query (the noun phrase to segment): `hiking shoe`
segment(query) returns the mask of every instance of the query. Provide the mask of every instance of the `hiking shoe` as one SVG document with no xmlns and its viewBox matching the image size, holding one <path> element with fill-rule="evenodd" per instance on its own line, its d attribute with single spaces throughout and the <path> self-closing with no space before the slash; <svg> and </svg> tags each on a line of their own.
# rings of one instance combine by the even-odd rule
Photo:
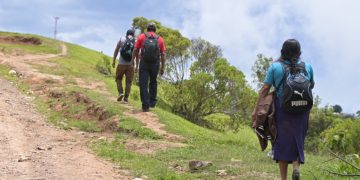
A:
<svg viewBox="0 0 360 180">
<path fill-rule="evenodd" d="M 127 98 L 124 98 L 124 102 L 122 103 L 127 104 L 129 103 Z"/>
<path fill-rule="evenodd" d="M 300 174 L 298 170 L 294 170 L 292 176 L 292 180 L 300 180 Z"/>
<path fill-rule="evenodd" d="M 122 101 L 122 100 L 124 96 L 124 94 L 119 94 L 118 99 L 117 97 L 117 101 Z"/>
<path fill-rule="evenodd" d="M 149 112 L 150 111 L 149 108 L 143 108 L 142 111 L 145 112 Z"/>
</svg>

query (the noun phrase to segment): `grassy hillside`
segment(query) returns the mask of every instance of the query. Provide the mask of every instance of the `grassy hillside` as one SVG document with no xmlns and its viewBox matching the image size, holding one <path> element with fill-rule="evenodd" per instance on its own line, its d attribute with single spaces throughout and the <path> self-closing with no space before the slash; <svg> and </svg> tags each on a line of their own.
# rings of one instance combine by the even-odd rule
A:
<svg viewBox="0 0 360 180">
<path fill-rule="evenodd" d="M 115 132 L 116 138 L 111 141 L 94 139 L 89 146 L 97 154 L 118 164 L 123 168 L 131 170 L 136 177 L 146 176 L 152 179 L 256 179 L 278 179 L 278 168 L 276 163 L 267 156 L 267 151 L 261 152 L 255 135 L 249 127 L 243 126 L 238 133 L 227 132 L 222 133 L 206 129 L 193 124 L 186 120 L 162 108 L 155 108 L 153 111 L 166 126 L 167 131 L 185 137 L 184 143 L 188 146 L 177 148 L 172 148 L 149 155 L 140 154 L 126 149 L 123 143 L 130 139 L 136 139 L 155 142 L 163 140 L 163 138 L 150 129 L 145 128 L 141 122 L 133 118 L 124 115 L 125 107 L 115 101 L 117 95 L 114 77 L 101 75 L 95 68 L 96 64 L 104 58 L 104 54 L 73 44 L 65 43 L 68 48 L 68 56 L 55 58 L 51 62 L 57 64 L 56 68 L 43 65 L 33 65 L 41 72 L 64 77 L 64 85 L 53 83 L 48 85 L 53 89 L 66 93 L 71 98 L 63 98 L 59 101 L 68 106 L 66 110 L 57 112 L 50 108 L 58 104 L 58 100 L 40 96 L 36 98 L 38 109 L 48 117 L 49 121 L 65 129 L 74 128 L 85 131 L 94 132 L 101 131 L 101 126 L 91 117 L 87 120 L 76 119 L 73 115 L 86 110 L 84 104 L 73 103 L 71 95 L 80 92 L 94 102 L 107 110 L 111 116 L 118 116 L 120 120 L 118 125 L 122 131 Z M 0 49 L 4 53 L 11 53 L 16 50 L 25 53 L 59 53 L 60 42 L 37 36 L 45 43 L 39 46 L 0 43 Z M 335 177 L 322 172 L 318 167 L 324 167 L 324 162 L 332 157 L 306 154 L 306 164 L 301 167 L 301 179 L 334 179 Z M 8 75 L 8 67 L 0 65 L 0 71 L 1 77 L 17 82 L 26 94 L 31 88 L 24 80 Z M 191 160 L 200 160 L 212 162 L 212 166 L 196 172 L 189 172 L 187 163 Z M 140 109 L 139 92 L 138 86 L 134 85 L 130 97 L 130 104 Z M 105 90 L 99 91 L 99 88 L 88 88 L 80 87 L 78 82 L 79 78 L 86 83 L 98 82 L 104 85 Z M 227 176 L 217 176 L 217 170 L 226 170 Z M 0 36 L 12 36 L 21 34 L 0 32 Z M 24 36 L 35 36 L 33 35 L 20 35 Z"/>
</svg>

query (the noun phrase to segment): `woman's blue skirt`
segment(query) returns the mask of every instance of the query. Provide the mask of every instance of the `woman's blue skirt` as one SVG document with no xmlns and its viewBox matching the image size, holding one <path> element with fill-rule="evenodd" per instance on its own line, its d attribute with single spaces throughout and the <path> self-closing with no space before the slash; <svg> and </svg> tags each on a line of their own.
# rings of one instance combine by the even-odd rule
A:
<svg viewBox="0 0 360 180">
<path fill-rule="evenodd" d="M 274 156 L 274 160 L 279 161 L 287 161 L 290 163 L 293 161 L 299 160 L 303 164 L 305 159 L 304 156 L 304 141 L 307 133 L 309 117 L 309 112 L 303 113 L 298 113 L 296 114 L 283 111 L 280 106 L 280 100 L 277 98 L 275 98 L 275 117 L 277 132 L 277 137 L 273 145 Z"/>
</svg>

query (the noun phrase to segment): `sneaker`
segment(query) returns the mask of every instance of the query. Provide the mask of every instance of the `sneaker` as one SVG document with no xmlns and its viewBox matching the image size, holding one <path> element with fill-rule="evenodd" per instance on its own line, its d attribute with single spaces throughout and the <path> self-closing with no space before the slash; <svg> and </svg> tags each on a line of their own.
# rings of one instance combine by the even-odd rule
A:
<svg viewBox="0 0 360 180">
<path fill-rule="evenodd" d="M 120 93 L 117 99 L 117 101 L 122 101 L 122 100 L 124 96 L 125 95 L 121 93 L 121 95 Z"/>
<path fill-rule="evenodd" d="M 292 180 L 300 180 L 300 174 L 298 170 L 294 170 L 292 176 Z"/>
<path fill-rule="evenodd" d="M 149 112 L 150 111 L 149 108 L 143 108 L 142 111 L 145 112 Z"/>
<path fill-rule="evenodd" d="M 128 99 L 126 98 L 125 97 L 123 103 L 126 104 L 128 104 Z"/>
</svg>

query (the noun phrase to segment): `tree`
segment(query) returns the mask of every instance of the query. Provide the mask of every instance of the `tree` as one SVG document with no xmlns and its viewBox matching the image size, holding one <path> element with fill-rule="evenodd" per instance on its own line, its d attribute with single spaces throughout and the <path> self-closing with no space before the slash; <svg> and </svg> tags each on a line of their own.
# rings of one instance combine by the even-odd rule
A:
<svg viewBox="0 0 360 180">
<path fill-rule="evenodd" d="M 256 84 L 258 89 L 260 89 L 262 86 L 265 79 L 266 73 L 270 65 L 273 60 L 270 56 L 270 58 L 266 57 L 262 54 L 258 54 L 257 57 L 257 59 L 252 67 L 252 71 L 253 71 L 252 77 L 255 79 L 252 81 Z"/>
<path fill-rule="evenodd" d="M 211 73 L 215 70 L 213 68 L 216 60 L 222 57 L 222 49 L 218 46 L 211 44 L 211 43 L 200 38 L 196 38 L 198 39 L 193 39 L 191 42 L 192 44 L 190 48 L 190 52 L 193 57 L 197 62 L 196 66 L 196 71 Z"/>
<path fill-rule="evenodd" d="M 359 109 L 356 113 L 356 116 L 359 117 L 360 117 L 360 111 Z"/>
<path fill-rule="evenodd" d="M 229 65 L 226 59 L 219 59 L 215 62 L 213 75 L 204 72 L 196 73 L 197 69 L 193 65 L 192 67 L 191 76 L 189 80 L 184 81 L 182 93 L 176 95 L 177 97 L 177 101 L 174 105 L 175 110 L 182 114 L 194 122 L 201 123 L 202 118 L 208 115 L 216 113 L 224 113 L 226 110 L 230 115 L 235 111 L 231 111 L 240 105 L 241 98 L 246 96 L 241 94 L 246 91 L 243 90 L 246 82 L 243 73 L 235 68 L 234 66 Z M 180 99 L 185 102 L 179 102 Z"/>
<path fill-rule="evenodd" d="M 171 96 L 170 100 L 172 105 L 173 111 L 183 116 L 193 122 L 200 125 L 206 125 L 204 119 L 207 116 L 219 113 L 228 115 L 231 119 L 231 127 L 236 130 L 245 119 L 249 119 L 252 110 L 255 103 L 255 93 L 246 83 L 245 77 L 243 73 L 235 67 L 230 65 L 226 59 L 220 58 L 215 61 L 212 67 L 207 70 L 213 69 L 209 73 L 201 71 L 198 61 L 194 62 L 191 68 L 190 78 L 184 82 L 180 88 L 175 88 L 170 92 L 169 90 L 167 94 Z"/>
<path fill-rule="evenodd" d="M 342 111 L 342 107 L 341 106 L 336 104 L 336 105 L 333 106 L 333 111 L 336 113 L 341 113 Z"/>
</svg>

